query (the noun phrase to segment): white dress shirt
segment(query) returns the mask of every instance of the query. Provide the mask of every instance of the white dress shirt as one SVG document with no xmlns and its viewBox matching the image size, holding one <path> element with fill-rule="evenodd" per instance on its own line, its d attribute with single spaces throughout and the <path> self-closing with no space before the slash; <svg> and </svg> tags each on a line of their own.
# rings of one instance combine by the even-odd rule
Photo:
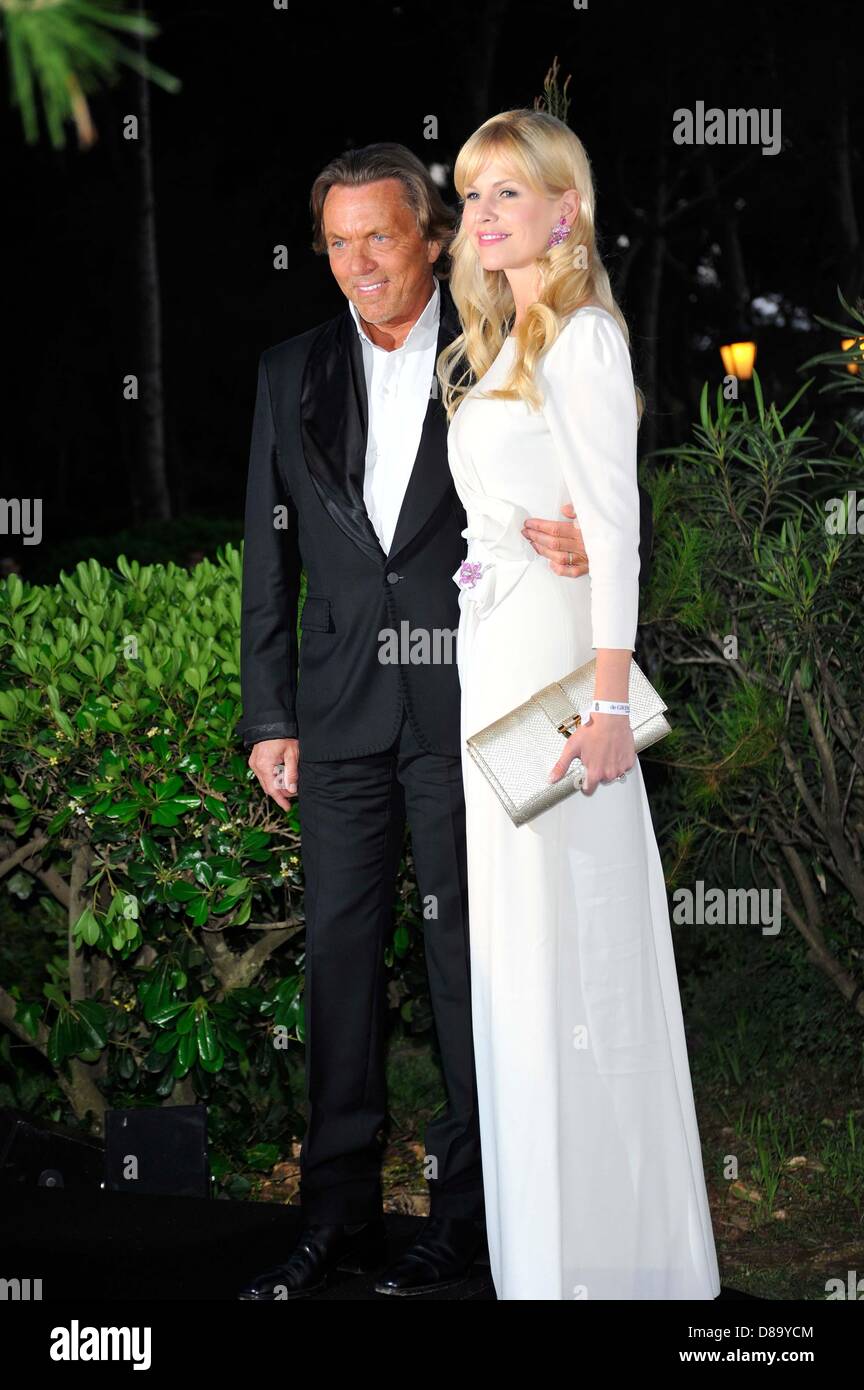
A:
<svg viewBox="0 0 864 1390">
<path fill-rule="evenodd" d="M 359 312 L 353 303 L 349 304 L 362 344 L 368 407 L 368 428 L 364 483 L 364 500 L 368 514 L 385 553 L 389 553 L 403 501 L 417 453 L 435 372 L 440 314 L 440 289 L 435 278 L 433 294 L 401 346 L 389 351 L 373 343 L 364 330 Z"/>
</svg>

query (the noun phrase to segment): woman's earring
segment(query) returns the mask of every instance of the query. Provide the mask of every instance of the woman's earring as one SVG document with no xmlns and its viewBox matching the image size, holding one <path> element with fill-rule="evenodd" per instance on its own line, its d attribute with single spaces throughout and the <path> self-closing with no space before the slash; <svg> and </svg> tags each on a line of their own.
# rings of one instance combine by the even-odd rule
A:
<svg viewBox="0 0 864 1390">
<path fill-rule="evenodd" d="M 547 249 L 550 249 L 564 241 L 569 234 L 571 229 L 567 223 L 566 219 L 563 215 L 553 229 L 547 241 Z"/>
</svg>

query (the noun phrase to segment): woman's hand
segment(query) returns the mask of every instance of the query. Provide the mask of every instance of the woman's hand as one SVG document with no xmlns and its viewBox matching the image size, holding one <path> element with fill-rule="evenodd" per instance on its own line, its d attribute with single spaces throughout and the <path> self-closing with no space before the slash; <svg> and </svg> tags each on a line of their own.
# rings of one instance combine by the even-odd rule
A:
<svg viewBox="0 0 864 1390">
<path fill-rule="evenodd" d="M 625 715 L 592 713 L 589 724 L 578 727 L 566 742 L 561 756 L 549 776 L 550 783 L 558 781 L 567 771 L 575 758 L 580 758 L 586 770 L 581 790 L 591 793 L 599 783 L 613 781 L 634 766 L 636 759 L 635 745 L 629 719 Z"/>
</svg>

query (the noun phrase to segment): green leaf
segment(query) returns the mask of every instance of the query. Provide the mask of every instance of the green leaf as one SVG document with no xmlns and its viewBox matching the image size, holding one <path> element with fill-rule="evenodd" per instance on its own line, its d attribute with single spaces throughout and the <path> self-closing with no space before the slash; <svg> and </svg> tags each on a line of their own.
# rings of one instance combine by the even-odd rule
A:
<svg viewBox="0 0 864 1390">
<path fill-rule="evenodd" d="M 218 1053 L 219 1045 L 210 1019 L 207 1013 L 200 1013 L 197 1022 L 197 1040 L 199 1057 L 203 1061 L 212 1061 Z"/>
<path fill-rule="evenodd" d="M 55 711 L 54 717 L 58 726 L 70 741 L 75 741 L 75 730 L 70 720 L 66 714 L 61 711 Z"/>
<path fill-rule="evenodd" d="M 175 1075 L 180 1075 L 188 1071 L 195 1059 L 197 1048 L 197 1040 L 195 1034 L 190 1032 L 180 1038 L 177 1053 L 177 1061 L 175 1065 L 182 1069 L 178 1072 L 175 1068 Z"/>
<path fill-rule="evenodd" d="M 703 427 L 706 432 L 710 431 L 711 425 L 708 406 L 708 382 L 706 381 L 703 385 L 699 403 L 700 415 L 700 419 Z"/>
<path fill-rule="evenodd" d="M 181 1036 L 184 1036 L 192 1030 L 196 1023 L 197 1010 L 194 1004 L 189 1004 L 186 1009 L 178 1018 L 175 1025 L 176 1032 Z"/>
<path fill-rule="evenodd" d="M 167 895 L 171 901 L 187 903 L 193 901 L 197 901 L 201 896 L 201 889 L 195 885 L 184 880 L 173 881 L 169 886 Z"/>
<path fill-rule="evenodd" d="M 199 1058 L 202 1069 L 209 1073 L 218 1073 L 222 1069 L 225 1059 L 224 1049 L 220 1046 L 212 1059 Z"/>
<path fill-rule="evenodd" d="M 188 1003 L 184 1002 L 163 1003 L 151 1010 L 145 1009 L 145 1018 L 158 1026 L 162 1026 L 174 1019 L 188 1008 Z"/>
<path fill-rule="evenodd" d="M 261 1171 L 269 1171 L 280 1159 L 280 1150 L 277 1144 L 263 1142 L 245 1150 L 244 1157 L 250 1168 Z"/>
<path fill-rule="evenodd" d="M 16 1008 L 15 1021 L 21 1025 L 31 1038 L 36 1038 L 42 1017 L 42 1011 L 39 1003 L 33 1002 L 25 1004 L 18 1002 Z"/>
<path fill-rule="evenodd" d="M 249 919 L 251 915 L 252 903 L 252 895 L 251 890 L 240 905 L 235 915 L 234 922 L 235 925 L 244 925 Z"/>
<path fill-rule="evenodd" d="M 139 843 L 142 853 L 149 863 L 158 866 L 161 862 L 161 857 L 157 842 L 152 836 L 145 832 L 139 836 Z"/>
<path fill-rule="evenodd" d="M 79 1000 L 71 1007 L 78 1017 L 83 1033 L 88 1040 L 90 1046 L 101 1048 L 105 1046 L 107 1039 L 107 1017 L 105 1009 L 98 1001 L 90 1000 Z"/>
<path fill-rule="evenodd" d="M 53 1067 L 58 1068 L 70 1056 L 74 1053 L 76 1043 L 74 1025 L 67 1012 L 63 1011 L 57 1017 L 50 1031 L 47 1047 L 47 1057 Z"/>
<path fill-rule="evenodd" d="M 87 944 L 92 946 L 96 944 L 100 937 L 101 933 L 100 925 L 93 911 L 89 907 L 84 909 L 74 924 L 74 933 L 82 938 Z"/>
<path fill-rule="evenodd" d="M 14 572 L 7 576 L 6 585 L 6 590 L 9 606 L 13 611 L 21 604 L 23 597 L 23 585 L 20 576 Z"/>
<path fill-rule="evenodd" d="M 175 774 L 170 777 L 163 783 L 154 788 L 154 793 L 157 801 L 162 802 L 170 800 L 184 785 L 183 778 Z"/>
<path fill-rule="evenodd" d="M 202 895 L 198 902 L 188 904 L 186 910 L 187 914 L 191 919 L 195 925 L 204 926 L 209 919 L 210 911 L 207 899 Z"/>
<path fill-rule="evenodd" d="M 206 860 L 199 860 L 195 865 L 193 870 L 196 881 L 201 884 L 204 888 L 208 889 L 212 888 L 214 884 L 215 872 L 213 864 Z"/>
</svg>

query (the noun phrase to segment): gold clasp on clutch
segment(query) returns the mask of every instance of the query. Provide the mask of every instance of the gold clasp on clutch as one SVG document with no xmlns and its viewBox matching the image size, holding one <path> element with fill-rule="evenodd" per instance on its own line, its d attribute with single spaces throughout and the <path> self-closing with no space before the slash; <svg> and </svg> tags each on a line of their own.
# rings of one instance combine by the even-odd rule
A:
<svg viewBox="0 0 864 1390">
<path fill-rule="evenodd" d="M 581 716 L 578 712 L 567 719 L 557 726 L 560 733 L 567 739 L 577 727 L 581 724 Z"/>
</svg>

